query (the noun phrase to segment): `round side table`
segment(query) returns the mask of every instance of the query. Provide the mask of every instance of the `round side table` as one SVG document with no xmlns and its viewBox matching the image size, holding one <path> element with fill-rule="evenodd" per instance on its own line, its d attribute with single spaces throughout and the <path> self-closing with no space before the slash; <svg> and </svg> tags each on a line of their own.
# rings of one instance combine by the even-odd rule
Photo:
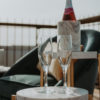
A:
<svg viewBox="0 0 100 100">
<path fill-rule="evenodd" d="M 69 89 L 73 92 L 69 94 L 63 94 L 59 92 L 62 91 L 62 87 L 48 87 L 49 89 L 54 91 L 54 92 L 49 94 L 48 92 L 48 94 L 44 93 L 41 93 L 41 90 L 45 89 L 42 87 L 37 87 L 35 88 L 29 88 L 21 90 L 16 93 L 16 96 L 17 100 L 88 100 L 88 91 L 84 89 L 78 88 L 69 87 Z"/>
</svg>

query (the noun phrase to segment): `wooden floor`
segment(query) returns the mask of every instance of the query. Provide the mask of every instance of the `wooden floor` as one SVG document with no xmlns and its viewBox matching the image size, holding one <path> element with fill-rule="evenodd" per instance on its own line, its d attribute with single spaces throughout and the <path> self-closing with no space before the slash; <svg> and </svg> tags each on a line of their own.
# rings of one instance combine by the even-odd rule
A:
<svg viewBox="0 0 100 100">
<path fill-rule="evenodd" d="M 100 100 L 100 89 L 95 89 L 94 92 L 93 100 Z"/>
</svg>

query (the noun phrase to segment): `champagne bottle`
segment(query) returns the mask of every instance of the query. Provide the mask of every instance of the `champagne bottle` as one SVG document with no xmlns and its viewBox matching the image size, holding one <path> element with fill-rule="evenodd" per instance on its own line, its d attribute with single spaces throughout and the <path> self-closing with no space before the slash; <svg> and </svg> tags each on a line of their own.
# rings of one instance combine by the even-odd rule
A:
<svg viewBox="0 0 100 100">
<path fill-rule="evenodd" d="M 66 0 L 66 4 L 64 13 L 63 17 L 63 20 L 74 20 L 75 22 L 76 19 L 73 8 L 72 4 L 72 0 Z"/>
</svg>

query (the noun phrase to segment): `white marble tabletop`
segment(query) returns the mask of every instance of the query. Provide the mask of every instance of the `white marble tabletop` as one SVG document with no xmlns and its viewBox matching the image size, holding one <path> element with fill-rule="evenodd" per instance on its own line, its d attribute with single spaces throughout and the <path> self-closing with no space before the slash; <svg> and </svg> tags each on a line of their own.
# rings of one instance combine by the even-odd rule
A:
<svg viewBox="0 0 100 100">
<path fill-rule="evenodd" d="M 45 88 L 41 87 L 37 87 L 33 88 L 29 88 L 21 90 L 16 93 L 17 100 L 88 100 L 88 91 L 84 89 L 78 88 L 69 87 L 69 88 L 72 92 L 73 93 L 62 94 L 62 92 L 61 92 L 63 88 L 61 87 L 49 87 L 50 90 L 54 90 L 52 91 L 54 92 L 50 93 L 45 94 L 47 93 L 41 93 L 41 91 Z"/>
</svg>

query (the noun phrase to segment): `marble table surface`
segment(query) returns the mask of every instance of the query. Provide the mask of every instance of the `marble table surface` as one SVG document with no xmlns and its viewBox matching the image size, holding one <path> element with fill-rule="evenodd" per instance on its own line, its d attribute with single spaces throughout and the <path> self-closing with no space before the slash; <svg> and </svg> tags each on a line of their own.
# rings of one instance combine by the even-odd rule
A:
<svg viewBox="0 0 100 100">
<path fill-rule="evenodd" d="M 84 89 L 78 88 L 69 87 L 68 89 L 72 92 L 70 93 L 62 93 L 63 89 L 63 87 L 50 87 L 48 88 L 51 93 L 40 93 L 45 89 L 42 87 L 36 87 L 34 88 L 29 88 L 21 90 L 16 93 L 16 96 L 17 100 L 88 100 L 88 91 Z"/>
</svg>

